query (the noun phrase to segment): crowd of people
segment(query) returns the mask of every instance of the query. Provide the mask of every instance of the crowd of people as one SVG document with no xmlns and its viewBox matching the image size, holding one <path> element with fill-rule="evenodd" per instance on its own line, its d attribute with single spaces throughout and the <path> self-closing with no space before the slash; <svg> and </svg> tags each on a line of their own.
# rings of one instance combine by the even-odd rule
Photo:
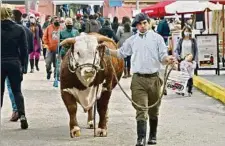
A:
<svg viewBox="0 0 225 146">
<path fill-rule="evenodd" d="M 130 18 L 126 16 L 122 18 L 122 23 L 119 23 L 118 17 L 114 17 L 112 24 L 109 19 L 105 18 L 99 13 L 92 15 L 82 15 L 78 14 L 73 18 L 60 18 L 56 16 L 47 16 L 42 27 L 40 24 L 40 20 L 32 14 L 28 15 L 24 14 L 17 10 L 13 10 L 3 6 L 1 9 L 1 15 L 2 31 L 1 35 L 2 49 L 1 63 L 2 67 L 1 74 L 1 107 L 3 102 L 3 97 L 6 81 L 13 109 L 13 113 L 10 121 L 17 121 L 20 119 L 22 129 L 28 129 L 28 123 L 25 115 L 24 98 L 21 89 L 21 83 L 23 79 L 23 74 L 27 74 L 28 61 L 30 65 L 30 74 L 40 70 L 39 65 L 40 56 L 42 51 L 46 65 L 46 78 L 50 80 L 52 73 L 52 63 L 54 70 L 54 78 L 58 78 L 58 74 L 56 68 L 57 65 L 56 60 L 62 60 L 69 48 L 65 47 L 60 47 L 59 43 L 65 39 L 78 36 L 82 32 L 87 33 L 96 32 L 113 39 L 118 45 L 119 50 L 115 51 L 108 49 L 106 53 L 116 57 L 120 57 L 124 58 L 125 64 L 123 78 L 129 78 L 133 72 L 133 76 L 131 86 L 133 100 L 139 104 L 148 106 L 148 104 L 156 101 L 159 97 L 160 88 L 162 83 L 158 76 L 160 68 L 160 63 L 170 63 L 175 62 L 174 55 L 181 64 L 177 66 L 179 70 L 190 73 L 190 78 L 188 82 L 188 93 L 192 95 L 193 75 L 193 71 L 196 66 L 197 56 L 197 45 L 195 39 L 191 36 L 192 31 L 190 27 L 186 26 L 182 29 L 182 37 L 179 42 L 175 51 L 168 51 L 166 44 L 170 35 L 171 28 L 166 20 L 162 17 L 156 28 L 148 17 L 141 13 L 136 16 L 132 23 Z M 143 139 L 146 135 L 146 121 L 149 114 L 150 119 L 150 129 L 149 144 L 156 144 L 156 137 L 158 121 L 158 115 L 159 105 L 148 111 L 142 111 L 134 106 L 137 111 L 137 131 L 138 139 L 137 146 L 143 145 Z M 149 86 L 150 83 L 156 86 Z"/>
</svg>

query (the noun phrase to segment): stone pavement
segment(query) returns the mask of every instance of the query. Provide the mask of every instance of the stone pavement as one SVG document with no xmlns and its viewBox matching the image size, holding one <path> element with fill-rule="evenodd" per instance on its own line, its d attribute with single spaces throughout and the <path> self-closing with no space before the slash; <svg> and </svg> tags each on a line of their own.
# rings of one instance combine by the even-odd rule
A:
<svg viewBox="0 0 225 146">
<path fill-rule="evenodd" d="M 31 74 L 29 73 L 24 76 L 23 91 L 25 98 L 27 117 L 29 121 L 29 130 L 20 130 L 19 122 L 15 123 L 8 122 L 11 115 L 11 106 L 9 100 L 8 93 L 5 91 L 4 104 L 2 109 L 0 146 L 134 146 L 136 141 L 136 133 L 135 112 L 130 103 L 122 93 L 118 87 L 113 90 L 113 94 L 110 101 L 109 108 L 109 118 L 108 137 L 104 138 L 93 138 L 93 130 L 86 129 L 87 114 L 84 114 L 82 109 L 80 107 L 78 113 L 78 118 L 80 125 L 82 128 L 81 137 L 73 139 L 69 138 L 68 114 L 60 96 L 59 88 L 53 88 L 53 78 L 51 81 L 47 81 L 45 72 L 44 62 L 41 61 L 40 70 L 42 71 Z M 194 93 L 192 97 L 183 97 L 171 93 L 163 98 L 161 106 L 160 117 L 158 131 L 158 146 L 224 146 L 225 142 L 225 107 L 219 102 L 194 89 Z M 129 87 L 130 79 L 122 79 L 121 84 L 129 94 L 130 92 Z"/>
</svg>

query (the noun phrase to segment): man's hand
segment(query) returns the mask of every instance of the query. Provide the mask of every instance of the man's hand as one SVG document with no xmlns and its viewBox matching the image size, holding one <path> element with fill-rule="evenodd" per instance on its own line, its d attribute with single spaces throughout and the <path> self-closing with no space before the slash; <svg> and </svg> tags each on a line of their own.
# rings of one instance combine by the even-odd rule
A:
<svg viewBox="0 0 225 146">
<path fill-rule="evenodd" d="M 177 59 L 173 56 L 169 55 L 171 56 L 167 56 L 166 60 L 166 64 L 177 64 L 178 63 Z"/>
</svg>

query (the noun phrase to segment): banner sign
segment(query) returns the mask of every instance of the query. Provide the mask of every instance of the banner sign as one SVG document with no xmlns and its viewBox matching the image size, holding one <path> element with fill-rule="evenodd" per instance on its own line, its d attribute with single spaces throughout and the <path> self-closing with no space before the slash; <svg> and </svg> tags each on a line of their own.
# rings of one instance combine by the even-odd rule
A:
<svg viewBox="0 0 225 146">
<path fill-rule="evenodd" d="M 123 4 L 122 0 L 109 0 L 109 6 L 112 7 L 122 7 L 122 2 Z"/>
<path fill-rule="evenodd" d="M 185 93 L 186 91 L 187 83 L 189 78 L 190 78 L 189 74 L 184 72 L 174 70 L 172 71 L 171 72 L 168 78 L 166 85 L 167 90 L 169 90 L 173 92 L 180 93 Z"/>
</svg>

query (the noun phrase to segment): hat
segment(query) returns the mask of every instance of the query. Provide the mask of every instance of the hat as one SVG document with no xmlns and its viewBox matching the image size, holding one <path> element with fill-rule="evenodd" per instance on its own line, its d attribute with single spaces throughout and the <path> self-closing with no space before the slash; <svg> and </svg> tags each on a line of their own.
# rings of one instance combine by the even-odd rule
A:
<svg viewBox="0 0 225 146">
<path fill-rule="evenodd" d="M 136 25 L 142 21 L 147 20 L 149 21 L 149 17 L 146 15 L 142 13 L 140 13 L 136 15 L 132 23 L 132 27 L 136 27 Z"/>
</svg>

